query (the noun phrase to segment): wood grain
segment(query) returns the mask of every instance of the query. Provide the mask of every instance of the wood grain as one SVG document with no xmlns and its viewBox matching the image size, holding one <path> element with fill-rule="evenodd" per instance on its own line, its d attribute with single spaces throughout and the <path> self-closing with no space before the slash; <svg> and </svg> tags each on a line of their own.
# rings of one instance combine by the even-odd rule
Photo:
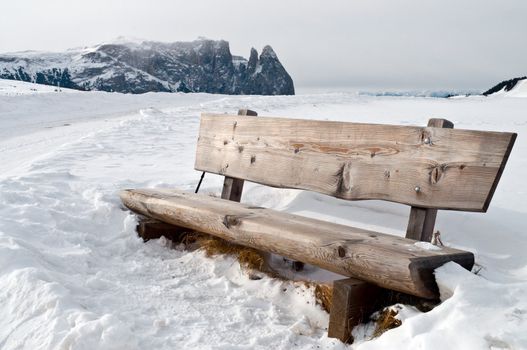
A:
<svg viewBox="0 0 527 350">
<path fill-rule="evenodd" d="M 387 288 L 430 299 L 437 297 L 438 292 L 433 273 L 434 269 L 449 261 L 455 261 L 468 269 L 472 268 L 474 257 L 472 253 L 444 247 L 439 250 L 426 250 L 414 245 L 415 241 L 361 229 L 322 221 L 262 208 L 250 206 L 230 201 L 177 190 L 160 189 L 156 190 L 138 189 L 121 191 L 120 196 L 125 206 L 135 212 L 161 221 L 206 233 L 247 246 L 277 254 L 292 259 L 315 265 L 346 276 L 353 277 Z"/>
<path fill-rule="evenodd" d="M 276 187 L 310 190 L 349 200 L 376 199 L 398 202 L 418 207 L 474 211 L 486 211 L 497 182 L 514 142 L 516 134 L 509 133 L 421 127 L 368 124 L 262 117 L 244 117 L 225 115 L 202 114 L 195 165 L 196 169 Z"/>
</svg>

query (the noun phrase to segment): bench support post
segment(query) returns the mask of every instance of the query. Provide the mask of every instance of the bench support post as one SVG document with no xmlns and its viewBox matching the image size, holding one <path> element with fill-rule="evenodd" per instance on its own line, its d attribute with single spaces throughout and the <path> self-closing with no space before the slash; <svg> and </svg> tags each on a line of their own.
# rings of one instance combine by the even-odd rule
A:
<svg viewBox="0 0 527 350">
<path fill-rule="evenodd" d="M 433 234 L 437 213 L 437 209 L 414 207 L 412 205 L 407 228 L 406 238 L 429 242 L 432 240 Z M 447 128 L 453 128 L 455 124 L 445 119 L 432 118 L 428 122 L 428 127 Z"/>
<path fill-rule="evenodd" d="M 244 180 L 237 179 L 229 177 L 225 177 L 221 197 L 222 199 L 226 199 L 238 202 L 240 202 L 244 184 Z"/>
<path fill-rule="evenodd" d="M 337 338 L 345 343 L 353 343 L 352 328 L 368 319 L 377 304 L 377 300 L 380 295 L 381 288 L 369 283 L 352 278 L 337 280 L 333 282 L 333 290 L 328 333 L 328 337 Z"/>
<path fill-rule="evenodd" d="M 415 207 L 411 206 L 409 221 L 406 234 L 406 238 L 428 242 L 430 242 L 432 239 L 437 213 L 437 209 L 431 209 Z"/>
</svg>

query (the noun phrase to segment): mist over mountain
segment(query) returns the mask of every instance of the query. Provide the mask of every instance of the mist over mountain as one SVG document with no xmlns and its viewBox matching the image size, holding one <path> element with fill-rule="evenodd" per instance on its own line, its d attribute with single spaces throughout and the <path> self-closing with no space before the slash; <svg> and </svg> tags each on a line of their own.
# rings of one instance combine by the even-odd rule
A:
<svg viewBox="0 0 527 350">
<path fill-rule="evenodd" d="M 88 48 L 72 49 L 59 53 L 28 51 L 5 54 L 0 54 L 0 78 L 18 80 L 81 90 L 96 90 L 127 93 L 166 92 L 200 92 L 224 94 L 279 95 L 294 95 L 295 91 L 292 79 L 283 66 L 271 46 L 265 46 L 260 55 L 253 47 L 249 59 L 231 54 L 228 42 L 223 40 L 198 39 L 194 41 L 166 43 L 150 41 L 134 42 L 121 40 Z"/>
</svg>

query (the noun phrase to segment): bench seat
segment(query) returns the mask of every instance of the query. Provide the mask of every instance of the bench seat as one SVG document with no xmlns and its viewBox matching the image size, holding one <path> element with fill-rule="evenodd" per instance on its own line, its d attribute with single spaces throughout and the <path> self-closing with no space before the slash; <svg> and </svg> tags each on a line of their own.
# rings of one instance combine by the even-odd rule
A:
<svg viewBox="0 0 527 350">
<path fill-rule="evenodd" d="M 196 194 L 174 189 L 133 189 L 120 192 L 120 196 L 125 206 L 135 212 L 171 224 L 207 233 L 237 243 L 277 254 L 292 259 L 315 265 L 342 275 L 356 278 L 382 287 L 425 298 L 433 299 L 438 297 L 438 289 L 433 274 L 435 269 L 447 262 L 453 261 L 470 270 L 474 263 L 474 255 L 468 252 L 446 247 L 436 247 L 426 243 L 354 227 L 342 225 L 240 203 L 204 195 Z"/>
</svg>

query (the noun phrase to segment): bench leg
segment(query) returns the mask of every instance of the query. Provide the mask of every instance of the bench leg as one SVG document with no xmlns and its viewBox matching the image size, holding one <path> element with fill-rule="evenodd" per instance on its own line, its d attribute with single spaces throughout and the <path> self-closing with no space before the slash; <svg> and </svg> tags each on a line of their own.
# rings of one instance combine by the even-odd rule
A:
<svg viewBox="0 0 527 350">
<path fill-rule="evenodd" d="M 374 310 L 377 303 L 377 299 L 380 295 L 381 288 L 366 282 L 352 278 L 339 280 L 333 282 L 333 292 L 328 332 L 328 337 L 337 338 L 346 343 L 352 343 L 353 339 L 351 332 L 354 327 L 364 321 L 366 321 Z"/>
<path fill-rule="evenodd" d="M 136 228 L 138 234 L 145 242 L 151 239 L 157 239 L 163 236 L 173 241 L 179 242 L 182 234 L 186 231 L 189 232 L 183 228 L 165 223 L 154 219 L 148 218 L 141 218 Z"/>
</svg>

